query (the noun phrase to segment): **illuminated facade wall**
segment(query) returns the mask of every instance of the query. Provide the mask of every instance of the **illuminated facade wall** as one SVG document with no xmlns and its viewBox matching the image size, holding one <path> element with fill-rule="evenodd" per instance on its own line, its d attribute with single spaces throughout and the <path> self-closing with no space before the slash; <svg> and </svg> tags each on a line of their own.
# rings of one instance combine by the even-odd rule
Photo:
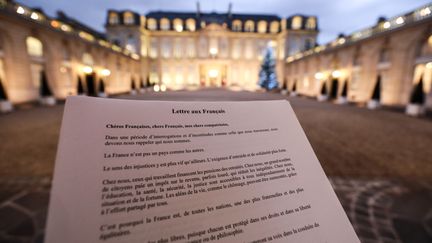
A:
<svg viewBox="0 0 432 243">
<path fill-rule="evenodd" d="M 371 98 L 378 76 L 381 76 L 381 103 L 385 105 L 393 105 L 400 106 L 408 103 L 414 85 L 422 76 L 424 84 L 424 92 L 428 94 L 427 107 L 432 108 L 431 88 L 432 68 L 432 6 L 424 6 L 412 12 L 386 20 L 380 20 L 375 26 L 353 33 L 348 36 L 342 36 L 327 45 L 318 46 L 311 50 L 304 52 L 297 52 L 288 57 L 285 69 L 286 80 L 290 90 L 296 82 L 297 92 L 309 96 L 316 96 L 320 93 L 323 83 L 327 82 L 329 92 L 334 84 L 333 80 L 337 80 L 337 97 L 342 91 L 344 82 L 348 82 L 348 99 L 353 102 L 366 102 Z"/>
</svg>

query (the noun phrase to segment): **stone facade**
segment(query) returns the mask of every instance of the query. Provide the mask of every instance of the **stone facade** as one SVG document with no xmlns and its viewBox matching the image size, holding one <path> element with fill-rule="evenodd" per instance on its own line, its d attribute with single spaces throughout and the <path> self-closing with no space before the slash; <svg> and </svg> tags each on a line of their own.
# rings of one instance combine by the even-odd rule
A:
<svg viewBox="0 0 432 243">
<path fill-rule="evenodd" d="M 381 18 L 376 25 L 346 36 L 342 35 L 332 42 L 326 45 L 316 47 L 312 50 L 296 53 L 287 58 L 285 73 L 287 85 L 290 89 L 296 84 L 297 93 L 314 97 L 319 95 L 324 82 L 326 82 L 327 89 L 330 97 L 335 99 L 340 96 L 345 82 L 347 82 L 347 97 L 349 101 L 354 102 L 364 103 L 370 100 L 379 76 L 381 81 L 380 104 L 394 106 L 402 106 L 408 104 L 414 85 L 423 77 L 423 89 L 427 96 L 427 107 L 432 108 L 431 88 L 432 70 L 432 6 L 428 5 L 403 15 L 386 20 Z"/>
</svg>

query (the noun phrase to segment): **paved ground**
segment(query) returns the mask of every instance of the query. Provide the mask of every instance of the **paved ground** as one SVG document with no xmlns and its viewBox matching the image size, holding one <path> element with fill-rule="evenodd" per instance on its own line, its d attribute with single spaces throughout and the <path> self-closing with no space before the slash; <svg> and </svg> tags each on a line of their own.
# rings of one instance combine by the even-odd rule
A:
<svg viewBox="0 0 432 243">
<path fill-rule="evenodd" d="M 341 106 L 329 103 L 320 103 L 311 99 L 295 97 L 289 99 L 318 157 L 362 242 L 432 242 L 432 120 L 410 118 L 400 113 L 386 110 L 371 111 L 353 106 Z M 0 138 L 2 142 L 0 149 L 0 242 L 42 242 L 50 185 L 63 106 L 58 105 L 54 107 L 24 107 L 10 114 L 0 115 Z M 234 93 L 221 90 L 206 90 L 192 93 L 188 92 L 152 93 L 131 97 L 127 96 L 121 98 L 175 100 L 231 100 L 282 99 L 287 97 L 278 94 L 239 92 Z"/>
</svg>

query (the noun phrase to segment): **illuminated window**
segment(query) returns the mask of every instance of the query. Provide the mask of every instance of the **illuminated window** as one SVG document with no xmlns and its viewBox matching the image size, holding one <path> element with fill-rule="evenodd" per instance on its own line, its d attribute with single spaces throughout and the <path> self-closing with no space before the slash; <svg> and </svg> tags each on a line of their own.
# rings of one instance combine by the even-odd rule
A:
<svg viewBox="0 0 432 243">
<path fill-rule="evenodd" d="M 240 58 L 241 54 L 241 43 L 239 39 L 235 39 L 233 40 L 232 57 L 233 59 L 237 59 Z"/>
<path fill-rule="evenodd" d="M 219 47 L 218 39 L 216 38 L 211 38 L 209 41 L 209 54 L 213 57 L 217 56 L 217 55 L 219 51 L 218 49 Z"/>
<path fill-rule="evenodd" d="M 267 22 L 265 21 L 259 21 L 258 24 L 258 32 L 261 33 L 266 33 L 267 31 Z"/>
<path fill-rule="evenodd" d="M 208 41 L 206 37 L 205 36 L 201 36 L 199 40 L 199 56 L 202 57 L 207 57 L 208 53 Z"/>
<path fill-rule="evenodd" d="M 110 12 L 109 15 L 109 23 L 113 25 L 119 24 L 119 19 L 118 14 L 114 12 Z"/>
<path fill-rule="evenodd" d="M 196 23 L 194 19 L 189 18 L 189 19 L 186 20 L 186 24 L 187 30 L 192 31 L 192 32 L 196 30 Z"/>
<path fill-rule="evenodd" d="M 129 12 L 125 12 L 124 14 L 124 18 L 123 20 L 126 25 L 129 25 L 134 24 L 134 17 L 133 13 Z"/>
<path fill-rule="evenodd" d="M 245 22 L 245 32 L 254 32 L 254 26 L 255 28 L 254 23 L 252 20 L 251 20 L 249 20 Z"/>
<path fill-rule="evenodd" d="M 187 43 L 187 56 L 190 58 L 194 58 L 196 54 L 195 47 L 195 42 L 193 38 L 188 38 Z"/>
<path fill-rule="evenodd" d="M 148 38 L 144 37 L 141 40 L 141 56 L 142 56 L 146 57 L 148 54 Z"/>
<path fill-rule="evenodd" d="M 299 16 L 295 16 L 295 18 L 294 16 L 292 20 L 291 27 L 293 29 L 300 29 L 302 26 L 302 18 Z"/>
<path fill-rule="evenodd" d="M 316 28 L 316 19 L 313 17 L 309 17 L 306 22 L 306 28 L 310 30 L 315 30 Z"/>
<path fill-rule="evenodd" d="M 29 36 L 31 37 L 27 37 L 26 42 L 27 47 L 27 51 L 28 55 L 35 57 L 42 57 L 43 55 L 43 47 L 42 43 L 39 39 Z"/>
<path fill-rule="evenodd" d="M 175 31 L 179 32 L 183 31 L 183 21 L 181 19 L 177 18 L 175 20 L 174 18 L 173 24 Z"/>
<path fill-rule="evenodd" d="M 270 27 L 270 32 L 273 33 L 277 33 L 279 30 L 279 22 L 277 21 L 272 21 Z"/>
<path fill-rule="evenodd" d="M 254 56 L 254 54 L 253 41 L 250 39 L 246 41 L 245 46 L 245 58 L 248 59 L 252 59 Z"/>
<path fill-rule="evenodd" d="M 156 38 L 152 38 L 150 42 L 150 49 L 149 56 L 152 58 L 157 58 L 158 56 L 158 42 Z"/>
<path fill-rule="evenodd" d="M 161 30 L 169 30 L 170 28 L 170 23 L 168 19 L 166 18 L 162 18 L 160 21 L 160 26 Z"/>
<path fill-rule="evenodd" d="M 238 32 L 242 30 L 242 22 L 239 20 L 234 20 L 232 23 L 232 30 Z"/>
<path fill-rule="evenodd" d="M 149 18 L 147 21 L 147 28 L 150 30 L 156 30 L 157 28 L 157 21 L 153 18 Z"/>
<path fill-rule="evenodd" d="M 137 53 L 137 48 L 138 44 L 135 38 L 131 35 L 127 37 L 125 48 L 129 51 L 133 53 Z"/>
<path fill-rule="evenodd" d="M 229 57 L 228 56 L 229 44 L 228 38 L 224 37 L 220 39 L 219 46 L 219 53 L 220 57 L 225 58 Z"/>
<path fill-rule="evenodd" d="M 314 46 L 314 39 L 312 38 L 308 38 L 305 40 L 305 44 L 304 49 L 307 50 L 312 49 Z"/>
</svg>

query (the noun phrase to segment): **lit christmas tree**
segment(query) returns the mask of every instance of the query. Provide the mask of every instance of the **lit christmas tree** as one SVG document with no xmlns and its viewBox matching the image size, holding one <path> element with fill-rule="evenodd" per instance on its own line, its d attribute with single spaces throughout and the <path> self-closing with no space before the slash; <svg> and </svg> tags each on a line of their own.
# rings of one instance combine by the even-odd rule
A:
<svg viewBox="0 0 432 243">
<path fill-rule="evenodd" d="M 275 71 L 275 58 L 273 52 L 273 50 L 271 46 L 267 46 L 264 56 L 263 62 L 261 66 L 261 69 L 259 75 L 259 85 L 263 88 L 264 88 L 268 91 L 274 89 L 278 87 L 278 83 Z"/>
</svg>

